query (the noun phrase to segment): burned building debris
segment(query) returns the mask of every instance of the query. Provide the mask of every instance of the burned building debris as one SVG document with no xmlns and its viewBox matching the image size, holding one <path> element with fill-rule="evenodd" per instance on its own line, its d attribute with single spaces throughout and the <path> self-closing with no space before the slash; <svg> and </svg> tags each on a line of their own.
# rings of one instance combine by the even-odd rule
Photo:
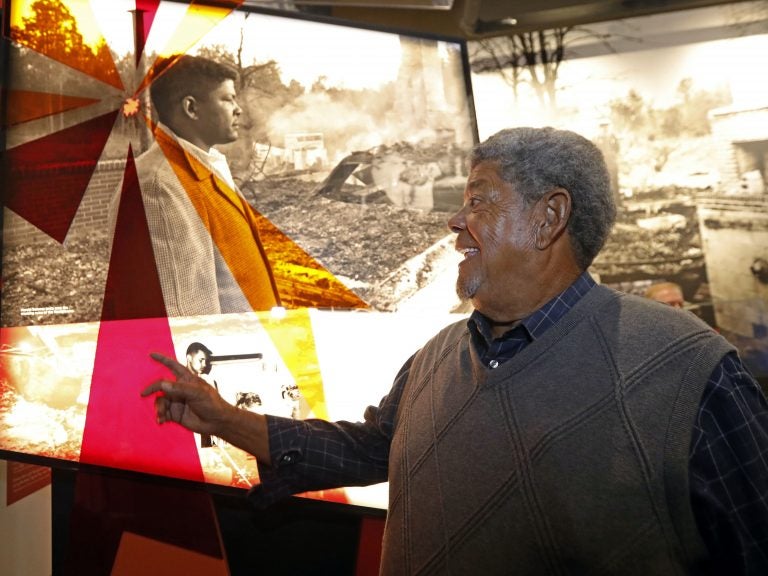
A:
<svg viewBox="0 0 768 576">
<path fill-rule="evenodd" d="M 313 193 L 347 202 L 370 203 L 388 203 L 400 208 L 428 211 L 449 212 L 458 210 L 461 206 L 466 173 L 466 151 L 452 145 L 436 144 L 421 146 L 405 142 L 390 145 L 382 145 L 366 151 L 353 152 L 340 161 Z"/>
</svg>

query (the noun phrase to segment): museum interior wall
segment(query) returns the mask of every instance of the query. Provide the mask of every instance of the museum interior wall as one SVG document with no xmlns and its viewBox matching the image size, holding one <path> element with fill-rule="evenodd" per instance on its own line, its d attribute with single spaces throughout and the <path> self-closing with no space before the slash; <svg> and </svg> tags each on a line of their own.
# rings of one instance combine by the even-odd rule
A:
<svg viewBox="0 0 768 576">
<path fill-rule="evenodd" d="M 768 79 L 761 73 L 768 48 L 768 8 L 765 2 L 702 3 L 690 9 L 575 20 L 548 14 L 545 28 L 484 25 L 480 8 L 462 0 L 448 13 L 409 7 L 412 26 L 400 26 L 406 9 L 327 7 L 310 2 L 189 3 L 183 0 L 3 0 L 2 11 L 3 217 L 0 354 L 0 565 L 8 576 L 87 573 L 128 574 L 163 566 L 166 574 L 250 574 L 254 565 L 271 574 L 375 574 L 386 507 L 386 485 L 306 493 L 259 513 L 244 506 L 243 494 L 259 480 L 255 460 L 226 443 L 204 447 L 191 434 L 159 432 L 136 390 L 160 374 L 146 356 L 150 346 L 182 359 L 190 342 L 203 341 L 212 351 L 210 372 L 223 396 L 238 407 L 299 418 L 359 419 L 365 406 L 378 403 L 402 362 L 438 328 L 468 313 L 453 291 L 457 258 L 446 221 L 460 206 L 471 144 L 509 126 L 548 125 L 575 130 L 597 142 L 606 158 L 619 211 L 615 231 L 590 271 L 601 284 L 644 296 L 652 286 L 673 282 L 682 292 L 683 306 L 730 340 L 763 386 L 768 389 Z M 141 209 L 142 154 L 152 147 L 156 119 L 146 91 L 158 57 L 184 52 L 225 62 L 238 69 L 242 120 L 237 141 L 220 147 L 230 165 L 234 187 L 255 213 L 282 307 L 247 312 L 170 314 Z M 460 12 L 473 26 L 453 26 Z"/>
</svg>

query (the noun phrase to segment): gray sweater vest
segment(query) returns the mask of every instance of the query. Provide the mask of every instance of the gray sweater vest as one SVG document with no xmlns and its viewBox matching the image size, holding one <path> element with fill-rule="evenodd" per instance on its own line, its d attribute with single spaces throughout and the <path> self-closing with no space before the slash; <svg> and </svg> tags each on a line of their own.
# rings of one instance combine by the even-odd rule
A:
<svg viewBox="0 0 768 576">
<path fill-rule="evenodd" d="M 382 574 L 397 576 L 419 574 L 493 575 L 586 574 L 646 575 L 689 574 L 707 558 L 690 507 L 688 475 L 689 448 L 693 424 L 705 384 L 722 357 L 733 348 L 726 341 L 689 314 L 596 285 L 560 322 L 514 357 L 494 370 L 480 362 L 464 321 L 441 330 L 416 356 L 401 400 L 390 455 L 390 500 L 382 560 Z"/>
</svg>

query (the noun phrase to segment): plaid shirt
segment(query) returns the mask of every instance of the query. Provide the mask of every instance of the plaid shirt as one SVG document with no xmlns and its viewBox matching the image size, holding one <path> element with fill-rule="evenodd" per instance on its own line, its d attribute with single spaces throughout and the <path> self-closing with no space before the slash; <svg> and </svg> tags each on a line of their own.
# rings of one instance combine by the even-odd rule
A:
<svg viewBox="0 0 768 576">
<path fill-rule="evenodd" d="M 768 404 L 758 384 L 734 353 L 726 356 L 712 374 L 705 388 L 692 435 L 689 464 L 691 500 L 698 528 L 712 556 L 713 574 L 745 575 L 768 574 Z M 389 447 L 397 406 L 410 369 L 410 359 L 396 376 L 392 389 L 377 408 L 369 407 L 363 423 L 332 423 L 319 420 L 297 421 L 268 417 L 270 447 L 274 468 L 260 467 L 261 483 L 252 489 L 252 501 L 261 507 L 296 492 L 342 485 L 367 484 L 386 480 Z M 559 321 L 595 284 L 586 272 L 571 286 L 497 340 L 491 336 L 491 325 L 479 312 L 473 312 L 468 321 L 473 343 L 489 366 L 495 367 L 509 359 Z"/>
</svg>

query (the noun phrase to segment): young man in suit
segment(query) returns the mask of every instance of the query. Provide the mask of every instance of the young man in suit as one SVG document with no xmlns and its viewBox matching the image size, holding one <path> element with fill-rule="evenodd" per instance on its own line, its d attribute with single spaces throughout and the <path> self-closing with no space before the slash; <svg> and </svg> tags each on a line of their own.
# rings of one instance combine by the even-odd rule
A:
<svg viewBox="0 0 768 576">
<path fill-rule="evenodd" d="M 225 156 L 214 147 L 237 140 L 241 110 L 236 98 L 237 71 L 225 65 L 202 57 L 182 55 L 168 58 L 155 65 L 150 91 L 153 108 L 158 120 L 153 145 L 136 160 L 143 202 L 159 277 L 168 316 L 185 316 L 267 310 L 280 304 L 277 288 L 258 231 L 254 212 L 236 188 Z"/>
</svg>

